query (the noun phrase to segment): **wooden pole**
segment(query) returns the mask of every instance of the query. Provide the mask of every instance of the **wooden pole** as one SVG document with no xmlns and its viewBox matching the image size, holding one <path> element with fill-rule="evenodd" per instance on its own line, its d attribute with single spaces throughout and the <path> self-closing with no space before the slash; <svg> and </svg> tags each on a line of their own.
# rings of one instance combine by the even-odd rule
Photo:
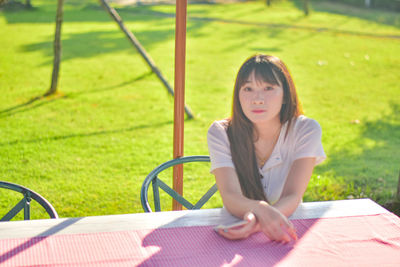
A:
<svg viewBox="0 0 400 267">
<path fill-rule="evenodd" d="M 176 0 L 176 19 L 175 42 L 175 79 L 174 113 L 174 133 L 173 156 L 175 158 L 182 157 L 184 152 L 184 110 L 185 76 L 185 64 L 186 42 L 186 26 L 187 0 Z M 183 195 L 183 164 L 174 166 L 173 171 L 173 189 L 180 194 Z M 182 210 L 182 205 L 174 200 L 172 206 L 173 210 Z"/>
<path fill-rule="evenodd" d="M 99 1 L 109 14 L 119 26 L 131 43 L 136 49 L 140 54 L 152 70 L 157 76 L 166 88 L 171 95 L 174 96 L 174 91 L 167 80 L 163 75 L 154 62 L 150 56 L 143 47 L 135 36 L 125 25 L 122 20 L 117 11 L 113 8 L 104 0 Z M 185 106 L 185 111 L 189 119 L 193 118 L 193 115 L 189 107 Z"/>
</svg>

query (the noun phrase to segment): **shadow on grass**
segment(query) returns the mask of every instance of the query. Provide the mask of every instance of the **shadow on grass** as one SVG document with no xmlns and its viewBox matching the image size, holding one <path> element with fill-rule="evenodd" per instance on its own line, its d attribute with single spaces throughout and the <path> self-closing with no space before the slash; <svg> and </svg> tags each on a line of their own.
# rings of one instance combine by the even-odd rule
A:
<svg viewBox="0 0 400 267">
<path fill-rule="evenodd" d="M 145 78 L 154 74 L 155 75 L 152 71 L 149 71 L 131 80 L 112 86 L 102 88 L 91 90 L 77 92 L 71 93 L 64 95 L 67 97 L 75 97 L 75 96 L 91 94 L 99 93 L 116 89 L 133 83 L 144 79 Z"/>
<path fill-rule="evenodd" d="M 23 112 L 34 109 L 39 107 L 53 102 L 58 99 L 63 98 L 66 96 L 62 96 L 50 97 L 46 99 L 44 96 L 38 96 L 32 98 L 26 102 L 6 109 L 0 111 L 0 118 L 11 116 L 18 113 Z"/>
<path fill-rule="evenodd" d="M 130 51 L 137 53 L 136 49 L 132 46 L 122 32 L 114 30 L 108 31 L 91 31 L 83 33 L 64 34 L 63 37 L 62 44 L 63 48 L 62 61 L 65 61 L 78 58 L 90 58 L 119 51 Z M 142 31 L 138 33 L 133 32 L 136 37 L 145 48 L 149 49 L 160 42 L 174 38 L 174 29 L 169 30 L 154 30 Z M 21 52 L 33 52 L 40 51 L 48 60 L 43 62 L 40 66 L 46 66 L 52 63 L 53 50 L 52 48 L 53 44 L 52 37 L 48 37 L 48 41 L 33 43 L 29 43 L 20 47 Z"/>
<path fill-rule="evenodd" d="M 148 51 L 155 47 L 169 40 L 172 42 L 174 38 L 174 22 L 171 18 L 175 17 L 174 13 L 165 12 L 152 10 L 150 6 L 142 6 L 138 7 L 125 7 L 118 10 L 127 26 L 134 34 L 140 42 Z M 137 54 L 136 49 L 131 46 L 122 32 L 116 26 L 116 29 L 107 31 L 103 30 L 97 31 L 93 30 L 82 33 L 76 33 L 64 34 L 62 42 L 63 48 L 62 61 L 79 58 L 90 58 L 108 53 L 113 53 L 117 51 L 133 51 Z M 340 25 L 333 25 L 329 28 L 325 27 L 319 27 L 295 25 L 295 20 L 286 24 L 278 23 L 252 22 L 230 19 L 224 19 L 211 17 L 207 17 L 208 14 L 193 16 L 189 13 L 187 31 L 190 35 L 197 37 L 201 35 L 200 29 L 206 28 L 208 24 L 214 22 L 253 26 L 252 30 L 263 29 L 268 29 L 268 38 L 275 38 L 283 31 L 289 29 L 299 29 L 309 32 L 310 36 L 323 32 L 331 32 L 341 34 L 371 37 L 376 38 L 393 38 L 400 39 L 400 35 L 390 35 L 334 29 Z M 65 11 L 65 22 L 82 22 L 89 21 L 114 23 L 105 11 L 102 11 L 102 7 L 94 4 L 87 4 L 83 8 L 76 10 L 70 10 Z M 32 22 L 40 22 L 44 18 L 52 17 L 47 10 L 41 10 L 38 8 L 33 11 L 25 11 L 29 16 L 24 14 L 4 13 L 9 23 Z M 19 48 L 24 52 L 33 52 L 40 51 L 48 60 L 40 65 L 50 65 L 53 52 L 53 37 L 49 36 L 48 41 L 26 44 Z M 137 30 L 132 26 L 134 22 L 141 23 L 154 23 L 155 28 L 147 27 L 146 30 L 141 29 Z M 272 52 L 282 51 L 279 46 L 259 49 L 257 46 L 253 50 L 260 50 Z M 54 22 L 49 19 L 48 23 Z M 163 25 L 162 29 L 158 25 Z M 236 35 L 231 38 L 237 38 Z M 32 15 L 36 13 L 36 17 Z"/>
<path fill-rule="evenodd" d="M 396 35 L 380 34 L 364 32 L 355 31 L 347 30 L 339 30 L 332 27 L 322 27 L 306 26 L 290 24 L 276 23 L 253 22 L 249 22 L 237 20 L 229 20 L 216 18 L 196 17 L 190 17 L 190 19 L 195 20 L 211 22 L 219 22 L 235 24 L 263 27 L 273 28 L 286 29 L 296 29 L 317 32 L 330 32 L 340 34 L 359 36 L 371 37 L 376 38 L 387 38 L 400 39 L 400 35 Z"/>
<path fill-rule="evenodd" d="M 88 133 L 80 133 L 64 135 L 54 136 L 39 138 L 24 140 L 17 140 L 6 142 L 0 143 L 0 147 L 3 146 L 10 146 L 23 143 L 24 144 L 37 143 L 45 141 L 47 142 L 51 141 L 66 140 L 64 139 L 76 138 L 89 137 L 103 135 L 113 134 L 118 133 L 129 132 L 137 130 L 142 129 L 164 126 L 164 125 L 173 124 L 172 120 L 158 123 L 144 124 L 125 128 L 110 130 L 97 131 Z"/>
<path fill-rule="evenodd" d="M 79 58 L 88 58 L 115 52 L 116 51 L 132 51 L 137 54 L 136 48 L 132 46 L 115 22 L 110 18 L 106 21 L 115 24 L 115 29 L 107 30 L 90 30 L 86 32 L 63 34 L 63 38 L 62 42 L 63 50 L 62 61 Z M 175 33 L 174 20 L 168 19 L 168 22 L 164 22 L 164 19 L 160 16 L 147 11 L 147 15 L 136 18 L 130 13 L 120 12 L 126 26 L 135 36 L 144 48 L 149 51 L 154 47 L 167 41 L 173 41 L 175 37 Z M 48 60 L 41 65 L 48 65 L 52 63 L 53 49 L 53 36 L 49 35 L 47 39 L 48 41 L 32 43 L 28 43 L 20 47 L 21 52 L 33 52 L 40 51 Z M 208 24 L 202 21 L 195 21 L 187 24 L 187 31 L 194 35 L 200 35 L 199 30 Z M 135 29 L 135 21 L 139 24 L 149 21 L 154 22 L 155 27 L 148 26 L 146 30 L 140 29 Z M 79 12 L 82 17 L 86 17 L 84 12 Z M 63 22 L 72 22 L 66 18 Z M 169 17 L 168 12 L 165 17 Z M 163 25 L 161 29 L 159 25 Z"/>
<path fill-rule="evenodd" d="M 397 12 L 393 12 L 388 10 L 368 8 L 364 7 L 358 7 L 341 3 L 337 3 L 324 0 L 326 1 L 310 1 L 310 11 L 311 9 L 310 17 L 313 11 L 336 14 L 348 17 L 356 17 L 360 19 L 396 27 L 396 28 L 400 28 L 400 14 Z M 302 11 L 304 10 L 303 5 L 303 0 L 295 0 L 293 2 L 295 7 Z"/>
<path fill-rule="evenodd" d="M 72 93 L 66 94 L 58 94 L 45 97 L 43 95 L 31 98 L 31 99 L 24 103 L 20 104 L 1 110 L 0 111 L 0 118 L 8 117 L 14 115 L 18 113 L 24 112 L 52 103 L 57 100 L 69 98 L 81 95 L 100 93 L 106 91 L 114 90 L 120 88 L 124 86 L 141 80 L 154 73 L 150 71 L 139 76 L 133 79 L 116 85 L 98 89 L 91 90 Z"/>
<path fill-rule="evenodd" d="M 328 163 L 318 167 L 320 173 L 328 173 L 334 171 L 334 176 L 343 177 L 348 187 L 347 192 L 356 198 L 361 197 L 369 197 L 377 201 L 381 204 L 392 198 L 396 190 L 397 180 L 400 168 L 400 104 L 394 102 L 390 104 L 392 110 L 387 114 L 383 114 L 381 118 L 373 121 L 363 121 L 359 124 L 353 124 L 354 127 L 360 127 L 360 133 L 358 137 L 350 141 L 349 144 L 343 144 L 342 148 L 332 152 L 328 155 L 329 159 Z M 354 146 L 357 148 L 355 152 Z"/>
<path fill-rule="evenodd" d="M 302 42 L 304 42 L 314 37 L 318 33 L 310 31 L 305 34 L 301 35 L 284 35 L 286 29 L 270 28 L 265 28 L 258 27 L 244 30 L 239 34 L 243 37 L 238 40 L 242 45 L 236 45 L 236 47 L 231 47 L 228 49 L 240 49 L 240 47 L 253 43 L 252 37 L 257 35 L 264 36 L 266 40 L 274 40 L 278 42 L 273 45 L 270 44 L 273 42 L 266 42 L 261 46 L 254 46 L 250 49 L 256 53 L 258 53 L 261 51 L 268 54 L 269 53 L 274 54 L 284 50 L 286 46 L 296 43 L 297 46 Z"/>
<path fill-rule="evenodd" d="M 35 5 L 33 0 L 33 8 L 27 9 L 22 6 L 19 8 L 5 8 L 2 12 L 8 24 L 23 23 L 55 23 L 56 9 L 57 5 L 57 1 L 48 1 L 46 4 L 45 1 L 41 0 L 40 4 Z M 81 1 L 82 3 L 78 5 L 73 3 L 70 1 L 64 1 L 64 11 L 63 13 L 64 21 L 69 22 L 106 22 L 110 21 L 110 18 L 106 11 L 104 10 L 99 2 L 95 3 L 88 3 L 85 1 Z"/>
</svg>

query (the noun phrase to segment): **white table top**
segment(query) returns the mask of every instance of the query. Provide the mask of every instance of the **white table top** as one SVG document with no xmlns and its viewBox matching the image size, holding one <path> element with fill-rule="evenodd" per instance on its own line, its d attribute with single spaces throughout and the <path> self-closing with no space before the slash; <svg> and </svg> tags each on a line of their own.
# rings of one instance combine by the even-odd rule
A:
<svg viewBox="0 0 400 267">
<path fill-rule="evenodd" d="M 81 233 L 106 232 L 174 227 L 199 226 L 225 224 L 231 223 L 240 220 L 231 215 L 224 209 L 219 209 L 211 209 L 159 212 L 100 216 L 93 216 L 77 218 L 46 219 L 42 220 L 0 222 L 0 239 L 29 237 Z M 356 200 L 345 200 L 301 203 L 290 219 L 304 219 L 370 215 L 389 212 L 388 211 L 369 199 L 358 199 Z"/>
</svg>

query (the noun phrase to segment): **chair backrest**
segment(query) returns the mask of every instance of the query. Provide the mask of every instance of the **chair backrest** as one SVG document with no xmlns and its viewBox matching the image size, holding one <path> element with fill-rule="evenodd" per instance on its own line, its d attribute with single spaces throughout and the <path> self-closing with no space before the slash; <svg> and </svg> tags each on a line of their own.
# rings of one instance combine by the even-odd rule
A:
<svg viewBox="0 0 400 267">
<path fill-rule="evenodd" d="M 163 190 L 178 202 L 188 209 L 200 209 L 214 194 L 217 190 L 217 187 L 215 183 L 195 204 L 193 204 L 179 194 L 160 179 L 159 180 L 158 174 L 167 169 L 173 166 L 186 163 L 193 162 L 210 162 L 209 156 L 186 156 L 180 158 L 174 159 L 163 163 L 151 171 L 144 181 L 141 188 L 141 200 L 142 206 L 145 212 L 152 212 L 149 202 L 148 197 L 148 191 L 151 183 L 153 189 L 154 205 L 155 211 L 161 211 L 159 188 Z"/>
<path fill-rule="evenodd" d="M 0 219 L 0 221 L 9 221 L 13 218 L 24 208 L 24 220 L 30 220 L 31 216 L 30 215 L 30 204 L 32 199 L 39 203 L 46 211 L 49 214 L 50 218 L 58 218 L 58 214 L 54 208 L 47 200 L 37 193 L 27 188 L 20 185 L 4 181 L 0 181 L 0 188 L 12 190 L 21 193 L 23 197 L 11 210 Z"/>
</svg>

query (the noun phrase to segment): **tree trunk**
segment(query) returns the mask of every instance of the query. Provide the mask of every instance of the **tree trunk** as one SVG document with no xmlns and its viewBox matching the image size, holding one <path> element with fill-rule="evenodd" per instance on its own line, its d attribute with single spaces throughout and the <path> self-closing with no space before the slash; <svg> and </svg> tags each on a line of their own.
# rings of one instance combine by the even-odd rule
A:
<svg viewBox="0 0 400 267">
<path fill-rule="evenodd" d="M 53 70 L 52 75 L 51 86 L 49 90 L 45 93 L 45 96 L 51 95 L 55 93 L 56 93 L 57 89 L 59 73 L 61 57 L 61 30 L 63 18 L 63 4 L 64 0 L 58 0 L 57 10 L 56 17 L 56 27 L 54 43 L 54 53 Z"/>
<path fill-rule="evenodd" d="M 31 0 L 26 0 L 25 3 L 26 7 L 29 9 L 33 8 L 32 7 Z"/>
<path fill-rule="evenodd" d="M 268 6 L 272 5 L 271 4 L 271 0 L 266 0 L 267 7 Z"/>
<path fill-rule="evenodd" d="M 303 0 L 304 8 L 304 13 L 307 17 L 309 14 L 309 0 Z"/>
</svg>

